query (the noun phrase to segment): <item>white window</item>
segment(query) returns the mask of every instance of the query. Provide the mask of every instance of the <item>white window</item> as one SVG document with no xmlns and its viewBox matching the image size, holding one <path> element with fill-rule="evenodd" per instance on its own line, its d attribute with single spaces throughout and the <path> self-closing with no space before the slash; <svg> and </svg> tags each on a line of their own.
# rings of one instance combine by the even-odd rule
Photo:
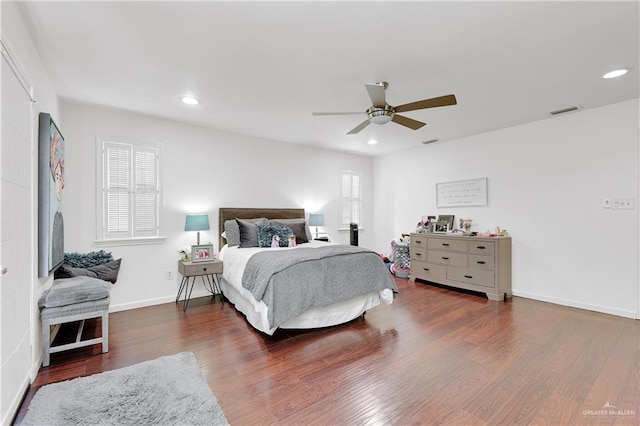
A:
<svg viewBox="0 0 640 426">
<path fill-rule="evenodd" d="M 343 172 L 342 177 L 341 206 L 341 224 L 347 226 L 351 223 L 355 223 L 360 225 L 361 195 L 360 177 L 358 173 L 352 172 Z"/>
<path fill-rule="evenodd" d="M 131 240 L 160 237 L 160 207 L 161 197 L 159 180 L 160 158 L 160 147 L 156 145 L 116 142 L 100 140 L 99 145 L 98 181 L 100 188 L 98 231 L 98 240 Z"/>
</svg>

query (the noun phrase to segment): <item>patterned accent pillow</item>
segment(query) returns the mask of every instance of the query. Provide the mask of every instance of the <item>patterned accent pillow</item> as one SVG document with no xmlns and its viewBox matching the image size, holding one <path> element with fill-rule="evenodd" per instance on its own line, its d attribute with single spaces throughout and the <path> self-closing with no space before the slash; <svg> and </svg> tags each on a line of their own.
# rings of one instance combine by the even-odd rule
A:
<svg viewBox="0 0 640 426">
<path fill-rule="evenodd" d="M 291 228 L 287 226 L 283 225 L 275 224 L 269 224 L 265 225 L 257 225 L 258 247 L 271 247 L 272 237 L 277 234 L 280 240 L 278 245 L 281 247 L 288 247 L 288 237 L 294 234 Z"/>
<path fill-rule="evenodd" d="M 288 223 L 284 222 L 280 222 L 279 220 L 271 220 L 270 223 L 273 224 L 288 226 L 293 232 L 296 238 L 296 244 L 308 243 L 309 240 L 306 234 L 306 224 L 304 219 L 299 222 L 292 222 Z"/>
</svg>

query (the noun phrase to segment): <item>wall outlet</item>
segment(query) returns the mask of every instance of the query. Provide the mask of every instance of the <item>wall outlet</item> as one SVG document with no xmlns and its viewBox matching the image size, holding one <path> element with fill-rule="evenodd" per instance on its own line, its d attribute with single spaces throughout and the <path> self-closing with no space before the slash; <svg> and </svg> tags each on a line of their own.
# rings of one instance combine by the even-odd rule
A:
<svg viewBox="0 0 640 426">
<path fill-rule="evenodd" d="M 165 276 L 166 280 L 173 280 L 174 278 L 174 272 L 171 270 L 166 270 L 165 272 Z"/>
<path fill-rule="evenodd" d="M 634 209 L 634 199 L 616 199 L 612 200 L 612 208 L 615 209 L 627 209 L 631 210 Z"/>
<path fill-rule="evenodd" d="M 611 208 L 611 203 L 610 199 L 604 199 L 603 204 L 603 208 L 607 209 Z"/>
</svg>

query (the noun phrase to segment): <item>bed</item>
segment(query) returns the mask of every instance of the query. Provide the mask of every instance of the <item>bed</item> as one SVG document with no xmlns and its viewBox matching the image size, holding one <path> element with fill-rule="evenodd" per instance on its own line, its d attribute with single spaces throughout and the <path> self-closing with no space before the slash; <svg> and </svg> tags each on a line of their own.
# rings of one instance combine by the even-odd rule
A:
<svg viewBox="0 0 640 426">
<path fill-rule="evenodd" d="M 219 208 L 218 229 L 224 231 L 220 236 L 219 243 L 220 250 L 219 257 L 225 264 L 221 284 L 224 295 L 246 318 L 252 327 L 271 336 L 278 329 L 309 329 L 331 326 L 351 321 L 382 302 L 390 304 L 397 293 L 396 284 L 379 256 L 374 252 L 358 247 L 314 241 L 305 222 L 305 210 L 299 209 Z M 294 231 L 297 241 L 309 240 L 298 244 L 295 248 L 285 247 L 257 247 L 256 241 L 247 241 L 257 233 L 264 237 L 266 231 L 281 230 L 283 225 Z M 239 245 L 237 223 L 242 237 Z"/>
</svg>

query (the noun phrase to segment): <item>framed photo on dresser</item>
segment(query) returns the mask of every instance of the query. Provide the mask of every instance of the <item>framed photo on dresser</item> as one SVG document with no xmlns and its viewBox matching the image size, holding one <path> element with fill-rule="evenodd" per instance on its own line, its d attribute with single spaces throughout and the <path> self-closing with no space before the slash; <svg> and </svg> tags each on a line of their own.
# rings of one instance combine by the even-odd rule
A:
<svg viewBox="0 0 640 426">
<path fill-rule="evenodd" d="M 437 220 L 438 224 L 440 222 L 445 222 L 449 224 L 449 229 L 447 230 L 452 230 L 454 225 L 454 215 L 439 215 Z"/>
<path fill-rule="evenodd" d="M 450 226 L 448 222 L 436 222 L 434 228 L 433 232 L 436 233 L 446 233 L 450 231 Z"/>
</svg>

